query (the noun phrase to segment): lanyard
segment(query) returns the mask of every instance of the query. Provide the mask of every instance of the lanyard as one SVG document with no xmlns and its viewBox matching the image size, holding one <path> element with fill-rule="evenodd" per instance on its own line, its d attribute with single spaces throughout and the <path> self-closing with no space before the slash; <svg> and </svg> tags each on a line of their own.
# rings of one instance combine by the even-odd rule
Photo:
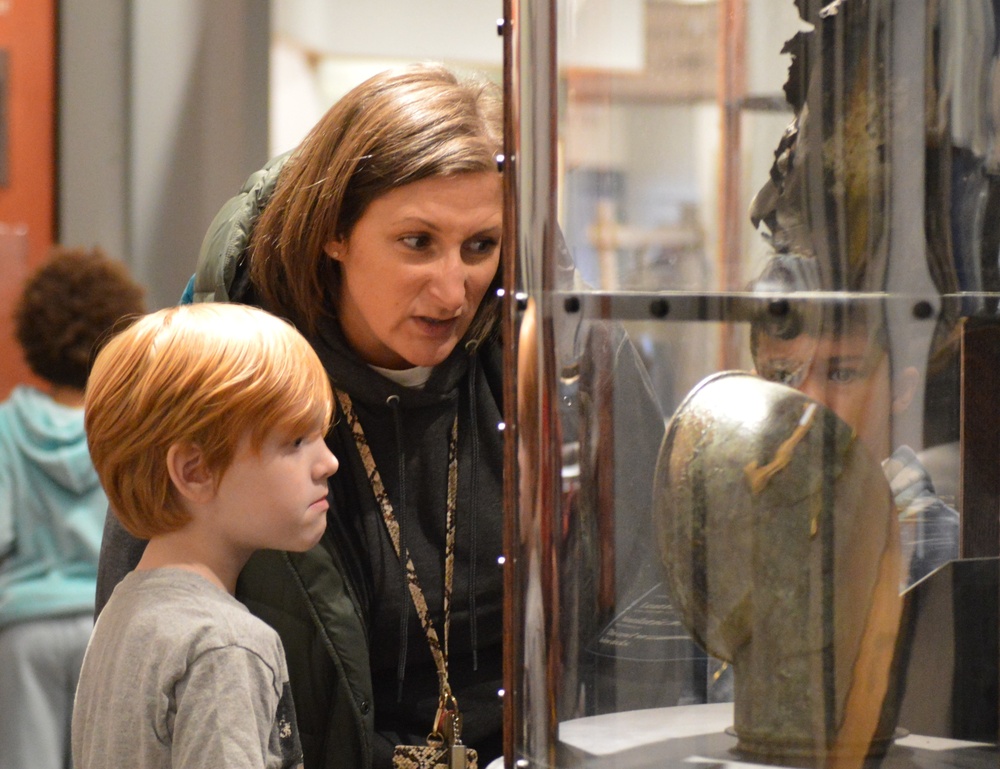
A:
<svg viewBox="0 0 1000 769">
<path fill-rule="evenodd" d="M 440 641 L 430 617 L 425 597 L 419 584 L 414 564 L 408 553 L 401 552 L 398 522 L 350 398 L 347 394 L 338 390 L 336 394 L 361 457 L 377 502 L 381 509 L 382 517 L 397 555 L 401 563 L 405 562 L 406 575 L 411 597 L 421 622 L 438 671 L 442 706 L 457 709 L 457 705 L 451 692 L 447 672 L 448 642 L 450 623 L 450 612 L 454 578 L 455 516 L 457 501 L 457 414 L 452 425 L 449 438 L 445 559 L 445 575 L 443 589 L 443 607 L 444 621 L 443 630 L 444 646 Z"/>
</svg>

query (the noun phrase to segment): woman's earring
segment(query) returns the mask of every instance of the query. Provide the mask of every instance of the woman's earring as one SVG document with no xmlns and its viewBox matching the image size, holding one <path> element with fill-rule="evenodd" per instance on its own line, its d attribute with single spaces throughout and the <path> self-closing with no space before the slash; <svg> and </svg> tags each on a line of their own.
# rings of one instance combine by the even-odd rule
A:
<svg viewBox="0 0 1000 769">
<path fill-rule="evenodd" d="M 335 239 L 326 242 L 323 249 L 330 258 L 336 260 L 340 260 L 341 256 L 341 251 L 340 249 L 343 244 L 342 241 L 336 240 Z"/>
</svg>

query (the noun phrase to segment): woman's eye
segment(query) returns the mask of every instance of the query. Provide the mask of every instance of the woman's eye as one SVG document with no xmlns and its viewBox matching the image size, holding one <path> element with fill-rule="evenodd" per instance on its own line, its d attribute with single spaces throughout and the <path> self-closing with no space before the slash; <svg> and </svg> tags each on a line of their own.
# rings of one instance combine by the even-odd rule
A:
<svg viewBox="0 0 1000 769">
<path fill-rule="evenodd" d="M 421 250 L 427 247 L 430 243 L 430 238 L 426 235 L 411 235 L 401 238 L 401 242 L 408 247 L 415 250 Z"/>
<path fill-rule="evenodd" d="M 479 255 L 489 255 L 493 253 L 498 246 L 498 239 L 491 237 L 475 238 L 467 242 L 466 248 L 473 253 Z"/>
</svg>

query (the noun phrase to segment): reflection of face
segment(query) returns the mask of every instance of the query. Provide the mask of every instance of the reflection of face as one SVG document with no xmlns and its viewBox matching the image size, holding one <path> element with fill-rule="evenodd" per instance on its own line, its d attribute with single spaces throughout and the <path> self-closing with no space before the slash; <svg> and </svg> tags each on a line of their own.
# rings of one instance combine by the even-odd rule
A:
<svg viewBox="0 0 1000 769">
<path fill-rule="evenodd" d="M 755 362 L 757 371 L 763 378 L 792 386 L 832 410 L 857 433 L 878 460 L 889 455 L 891 396 L 888 356 L 863 333 L 815 338 L 804 334 L 793 339 L 785 340 L 765 335 L 760 336 Z"/>
<path fill-rule="evenodd" d="M 326 253 L 340 262 L 342 278 L 337 314 L 348 342 L 367 363 L 392 369 L 437 365 L 449 355 L 468 328 L 498 268 L 502 222 L 501 176 L 490 171 L 429 178 L 399 187 L 371 202 L 346 240 L 328 242 Z"/>
</svg>

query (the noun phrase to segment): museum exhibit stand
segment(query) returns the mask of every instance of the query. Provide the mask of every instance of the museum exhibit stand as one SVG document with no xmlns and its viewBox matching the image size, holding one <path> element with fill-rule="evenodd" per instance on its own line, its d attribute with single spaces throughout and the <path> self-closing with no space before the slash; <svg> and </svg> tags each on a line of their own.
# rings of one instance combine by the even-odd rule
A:
<svg viewBox="0 0 1000 769">
<path fill-rule="evenodd" d="M 1000 398 L 995 384 L 1000 365 L 1000 23 L 991 0 L 739 0 L 699 3 L 658 0 L 507 0 L 499 29 L 504 38 L 506 115 L 504 272 L 505 398 L 505 762 L 510 769 L 751 767 L 975 769 L 1000 766 L 1000 614 Z"/>
</svg>

